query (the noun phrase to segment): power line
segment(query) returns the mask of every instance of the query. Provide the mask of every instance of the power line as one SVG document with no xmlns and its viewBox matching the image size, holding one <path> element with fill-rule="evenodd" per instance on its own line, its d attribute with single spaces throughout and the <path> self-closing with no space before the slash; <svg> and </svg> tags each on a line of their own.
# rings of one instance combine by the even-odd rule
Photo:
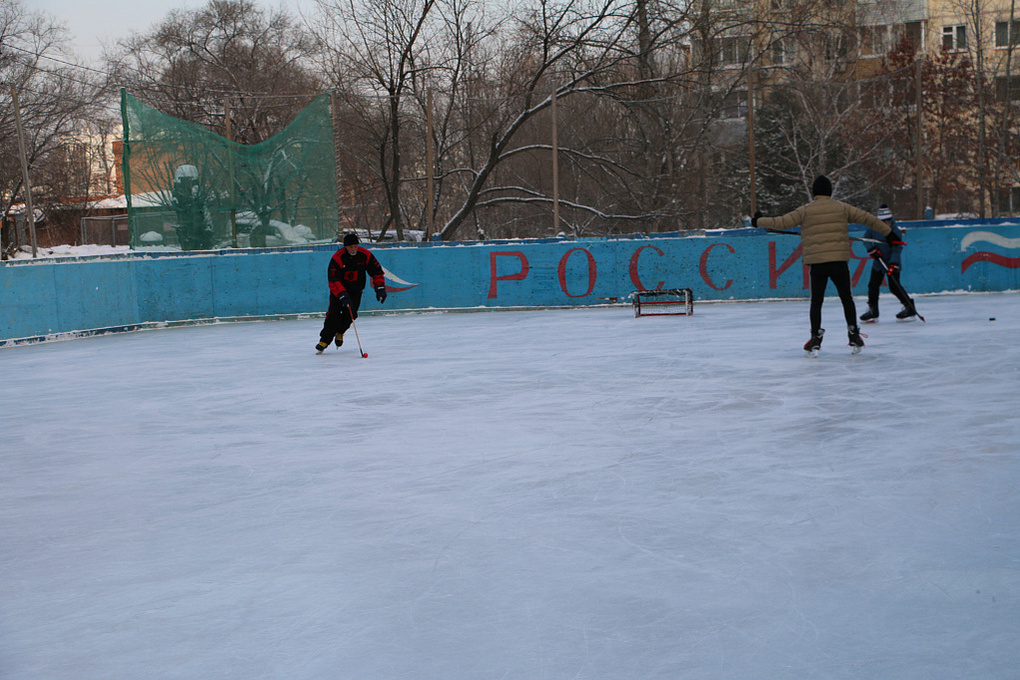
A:
<svg viewBox="0 0 1020 680">
<path fill-rule="evenodd" d="M 202 88 L 202 93 L 223 96 L 268 99 L 296 100 L 321 95 L 322 91 L 303 94 L 275 94 L 246 91 Z M 12 45 L 8 45 L 10 48 L 39 59 L 46 59 L 74 69 L 91 72 L 111 80 L 117 77 L 108 71 L 101 70 L 67 61 Z M 62 78 L 79 84 L 96 87 L 96 83 L 76 78 L 67 73 L 47 69 L 32 63 L 24 63 L 23 66 L 58 78 Z M 186 91 L 192 89 L 188 86 L 166 83 L 157 83 L 158 87 L 162 88 Z M 165 103 L 175 103 L 183 105 L 196 105 L 191 102 L 171 100 L 156 100 Z"/>
<path fill-rule="evenodd" d="M 20 64 L 37 72 L 43 73 L 57 78 L 64 79 L 82 85 L 93 87 L 98 87 L 96 83 L 74 77 L 67 73 L 47 69 L 34 63 L 23 63 Z M 90 71 L 103 75 L 108 75 L 94 69 L 64 61 L 50 56 L 30 51 L 20 47 L 12 45 L 7 45 L 8 48 L 30 55 L 38 59 L 46 59 L 60 63 L 72 68 Z"/>
<path fill-rule="evenodd" d="M 66 61 L 52 56 L 36 52 L 19 47 L 15 45 L 6 45 L 10 48 L 32 56 L 37 58 L 50 60 L 73 68 L 83 70 L 110 77 L 111 74 L 84 65 Z"/>
</svg>

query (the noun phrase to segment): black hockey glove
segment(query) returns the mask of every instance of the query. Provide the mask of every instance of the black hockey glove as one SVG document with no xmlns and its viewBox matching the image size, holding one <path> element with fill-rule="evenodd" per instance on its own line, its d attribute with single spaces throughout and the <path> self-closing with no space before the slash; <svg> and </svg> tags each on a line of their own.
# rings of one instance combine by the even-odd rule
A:
<svg viewBox="0 0 1020 680">
<path fill-rule="evenodd" d="M 756 210 L 752 217 L 751 222 L 752 227 L 757 228 L 757 224 L 758 220 L 764 214 L 760 210 Z"/>
<path fill-rule="evenodd" d="M 351 301 L 350 297 L 346 291 L 341 291 L 337 297 L 340 304 L 345 307 L 351 307 Z"/>
<path fill-rule="evenodd" d="M 384 303 L 387 297 L 385 286 L 379 286 L 374 289 L 375 290 L 376 298 L 379 303 Z"/>
</svg>

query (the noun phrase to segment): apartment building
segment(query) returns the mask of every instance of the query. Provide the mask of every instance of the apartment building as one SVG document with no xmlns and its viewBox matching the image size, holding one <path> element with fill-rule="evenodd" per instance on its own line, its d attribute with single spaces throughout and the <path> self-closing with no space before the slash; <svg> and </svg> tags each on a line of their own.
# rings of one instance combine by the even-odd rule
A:
<svg viewBox="0 0 1020 680">
<path fill-rule="evenodd" d="M 906 39 L 925 64 L 964 64 L 973 84 L 983 72 L 985 87 L 968 105 L 974 108 L 967 122 L 975 131 L 968 162 L 979 167 L 963 189 L 958 187 L 959 204 L 945 209 L 962 209 L 987 216 L 1020 214 L 1020 141 L 1020 35 L 1020 7 L 1013 9 L 1013 0 L 705 0 L 715 21 L 713 62 L 718 74 L 713 86 L 727 98 L 721 113 L 732 132 L 734 121 L 747 118 L 749 86 L 757 106 L 772 88 L 798 83 L 857 83 L 889 71 L 889 53 Z M 920 206 L 932 198 L 934 179 L 926 177 L 917 193 Z M 941 140 L 925 138 L 925 143 L 936 146 Z M 928 157 L 937 150 L 930 147 L 921 152 Z M 906 115 L 915 115 L 908 101 Z"/>
</svg>

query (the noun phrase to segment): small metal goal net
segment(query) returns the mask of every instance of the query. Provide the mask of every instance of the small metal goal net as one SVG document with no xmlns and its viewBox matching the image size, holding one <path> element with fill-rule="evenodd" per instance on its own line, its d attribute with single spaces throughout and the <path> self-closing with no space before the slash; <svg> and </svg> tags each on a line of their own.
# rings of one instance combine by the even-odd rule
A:
<svg viewBox="0 0 1020 680">
<path fill-rule="evenodd" d="M 693 315 L 693 294 L 691 288 L 675 289 L 646 290 L 636 291 L 632 294 L 634 317 L 662 315 Z"/>
</svg>

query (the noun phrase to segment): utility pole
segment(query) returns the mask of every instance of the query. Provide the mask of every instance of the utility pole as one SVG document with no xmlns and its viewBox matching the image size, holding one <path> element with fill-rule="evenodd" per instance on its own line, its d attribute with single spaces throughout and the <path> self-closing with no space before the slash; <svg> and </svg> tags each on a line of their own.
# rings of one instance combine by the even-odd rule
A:
<svg viewBox="0 0 1020 680">
<path fill-rule="evenodd" d="M 427 124 L 426 153 L 426 190 L 427 194 L 426 207 L 426 241 L 430 240 L 434 229 L 434 181 L 435 157 L 434 142 L 433 93 L 430 87 L 427 98 L 426 120 Z"/>
<path fill-rule="evenodd" d="M 756 200 L 755 144 L 754 113 L 755 104 L 754 85 L 754 76 L 755 74 L 753 64 L 748 71 L 748 108 L 747 117 L 749 153 L 749 182 L 750 212 L 749 214 L 753 216 L 757 209 Z"/>
<path fill-rule="evenodd" d="M 552 132 L 552 174 L 553 190 L 554 236 L 559 233 L 560 220 L 559 217 L 559 190 L 558 167 L 558 143 L 557 120 L 557 93 L 554 85 L 551 97 Z"/>
<path fill-rule="evenodd" d="M 915 97 L 916 119 L 915 144 L 915 158 L 917 214 L 917 219 L 923 219 L 925 206 L 923 188 L 923 158 L 922 154 L 923 148 L 922 138 L 923 130 L 923 112 L 922 75 L 923 59 L 916 59 L 915 64 Z"/>
<path fill-rule="evenodd" d="M 226 150 L 228 163 L 228 173 L 230 205 L 230 214 L 232 234 L 232 244 L 234 248 L 238 248 L 235 194 L 235 179 L 233 151 L 229 143 Z M 228 142 L 232 142 L 230 98 L 229 96 L 224 99 L 224 114 L 225 136 Z"/>
<path fill-rule="evenodd" d="M 34 220 L 34 210 L 32 200 L 32 185 L 30 180 L 22 120 L 18 100 L 17 87 L 12 84 L 12 102 L 15 115 L 21 165 L 22 165 L 27 223 L 29 227 L 33 258 L 37 258 L 37 243 Z"/>
</svg>

